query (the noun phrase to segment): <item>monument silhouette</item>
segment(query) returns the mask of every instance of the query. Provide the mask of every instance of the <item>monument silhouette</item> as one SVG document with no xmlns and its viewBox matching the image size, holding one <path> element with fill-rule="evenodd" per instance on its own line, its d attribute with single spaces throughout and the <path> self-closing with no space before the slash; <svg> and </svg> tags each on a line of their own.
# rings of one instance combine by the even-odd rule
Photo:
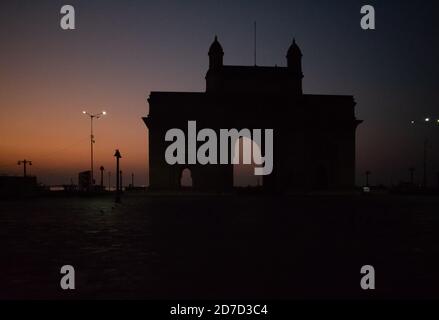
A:
<svg viewBox="0 0 439 320">
<path fill-rule="evenodd" d="M 181 190 L 181 177 L 185 169 L 189 169 L 194 190 L 227 192 L 233 188 L 233 164 L 225 165 L 168 165 L 165 159 L 165 151 L 170 143 L 165 141 L 165 135 L 168 129 L 179 128 L 186 131 L 188 121 L 196 121 L 199 128 L 210 128 L 216 131 L 235 128 L 239 130 L 246 128 L 251 130 L 257 128 L 274 130 L 274 156 L 273 173 L 262 177 L 262 188 L 268 191 L 280 192 L 288 190 L 344 189 L 354 188 L 355 183 L 355 160 L 356 128 L 362 121 L 355 117 L 355 101 L 353 96 L 345 95 L 324 95 L 304 94 L 302 90 L 302 51 L 294 40 L 287 52 L 287 67 L 247 66 L 230 66 L 223 63 L 224 51 L 216 36 L 209 50 L 209 68 L 206 75 L 206 92 L 151 92 L 148 99 L 149 107 L 149 116 L 142 118 L 149 130 L 150 188 L 158 190 Z M 265 154 L 264 145 L 260 145 L 263 155 Z"/>
</svg>

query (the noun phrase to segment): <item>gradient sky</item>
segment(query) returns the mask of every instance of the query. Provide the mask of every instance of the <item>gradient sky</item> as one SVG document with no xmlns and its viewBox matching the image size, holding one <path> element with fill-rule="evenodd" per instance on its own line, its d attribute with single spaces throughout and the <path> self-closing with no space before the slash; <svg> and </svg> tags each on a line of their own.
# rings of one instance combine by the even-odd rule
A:
<svg viewBox="0 0 439 320">
<path fill-rule="evenodd" d="M 410 127 L 410 120 L 428 117 L 439 119 L 438 93 L 439 55 L 439 8 L 435 1 L 242 1 L 154 1 L 142 0 L 33 1 L 13 0 L 0 3 L 0 174 L 22 174 L 16 160 L 25 158 L 33 160 L 32 174 L 36 174 L 41 182 L 51 184 L 69 183 L 71 177 L 76 182 L 78 172 L 89 168 L 89 121 L 80 112 L 85 109 L 91 112 L 107 111 L 109 116 L 96 122 L 96 167 L 103 165 L 114 172 L 114 148 L 120 148 L 123 158 L 123 170 L 127 173 L 136 172 L 136 184 L 145 184 L 147 180 L 147 130 L 140 117 L 148 114 L 147 97 L 151 91 L 203 91 L 208 63 L 207 51 L 216 33 L 225 51 L 224 64 L 253 65 L 253 20 L 258 24 L 257 65 L 285 65 L 285 54 L 294 36 L 303 51 L 304 92 L 319 94 L 353 94 L 357 102 L 357 117 L 366 121 L 358 130 L 357 156 L 358 182 L 362 182 L 364 170 L 372 171 L 372 182 L 387 184 L 408 178 L 408 167 L 416 165 L 418 182 L 421 176 L 423 138 L 427 135 L 431 141 L 429 168 L 433 182 L 433 173 L 439 171 L 439 127 Z M 363 31 L 360 27 L 360 7 L 365 4 L 373 4 L 377 12 L 377 31 Z M 75 5 L 77 30 L 65 32 L 59 28 L 60 8 L 65 4 Z"/>
</svg>

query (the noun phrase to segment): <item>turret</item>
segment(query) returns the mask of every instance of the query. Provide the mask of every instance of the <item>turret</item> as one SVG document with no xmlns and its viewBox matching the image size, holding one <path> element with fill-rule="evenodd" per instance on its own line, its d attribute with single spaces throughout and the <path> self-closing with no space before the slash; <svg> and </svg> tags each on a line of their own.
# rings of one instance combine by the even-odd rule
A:
<svg viewBox="0 0 439 320">
<path fill-rule="evenodd" d="M 223 65 L 223 59 L 224 53 L 223 49 L 221 45 L 218 41 L 217 37 L 216 35 L 214 41 L 211 45 L 208 53 L 209 57 L 209 69 L 214 69 L 221 68 Z"/>
<path fill-rule="evenodd" d="M 291 76 L 295 78 L 296 85 L 298 92 L 298 93 L 302 94 L 302 81 L 303 77 L 302 68 L 302 53 L 299 47 L 296 43 L 294 39 L 293 38 L 293 42 L 289 48 L 287 54 L 286 59 L 287 57 L 287 66 L 290 72 L 291 72 Z"/>
</svg>

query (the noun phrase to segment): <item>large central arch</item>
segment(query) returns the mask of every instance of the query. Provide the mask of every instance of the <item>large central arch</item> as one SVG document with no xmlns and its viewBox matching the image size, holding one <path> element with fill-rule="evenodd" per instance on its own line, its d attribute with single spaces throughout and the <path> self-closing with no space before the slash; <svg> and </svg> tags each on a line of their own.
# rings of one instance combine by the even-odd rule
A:
<svg viewBox="0 0 439 320">
<path fill-rule="evenodd" d="M 235 142 L 234 151 L 235 155 L 233 165 L 233 187 L 258 187 L 263 185 L 263 180 L 262 176 L 256 176 L 254 171 L 257 166 L 252 156 L 250 157 L 253 161 L 249 164 L 244 164 L 244 152 L 259 158 L 255 159 L 260 163 L 261 153 L 261 149 L 259 145 L 251 139 L 246 137 L 241 137 Z"/>
</svg>

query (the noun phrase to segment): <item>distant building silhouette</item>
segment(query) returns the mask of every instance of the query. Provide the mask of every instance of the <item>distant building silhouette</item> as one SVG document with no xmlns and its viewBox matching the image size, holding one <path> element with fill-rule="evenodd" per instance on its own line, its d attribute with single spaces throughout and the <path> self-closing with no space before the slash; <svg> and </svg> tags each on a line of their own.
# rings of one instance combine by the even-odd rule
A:
<svg viewBox="0 0 439 320">
<path fill-rule="evenodd" d="M 88 170 L 86 171 L 85 171 L 78 173 L 78 187 L 79 191 L 87 191 L 91 190 L 92 185 L 91 184 L 91 172 L 92 171 Z"/>
<path fill-rule="evenodd" d="M 352 96 L 302 94 L 302 53 L 295 40 L 287 51 L 287 67 L 229 66 L 223 64 L 224 51 L 216 36 L 209 50 L 209 69 L 206 75 L 206 92 L 151 92 L 149 99 L 150 113 L 143 119 L 149 130 L 150 178 L 150 187 L 157 189 L 180 189 L 183 170 L 189 168 L 194 189 L 224 191 L 233 188 L 233 165 L 168 165 L 165 160 L 165 151 L 170 142 L 165 142 L 165 133 L 172 128 L 180 128 L 186 133 L 187 121 L 196 120 L 198 128 L 227 129 L 235 128 L 239 130 L 245 128 L 274 129 L 274 169 L 271 175 L 262 178 L 262 188 L 277 191 L 289 189 L 306 189 L 352 188 L 355 183 L 355 138 L 356 128 L 362 121 L 356 119 L 354 108 L 356 104 Z M 265 146 L 261 146 L 263 154 Z"/>
</svg>

